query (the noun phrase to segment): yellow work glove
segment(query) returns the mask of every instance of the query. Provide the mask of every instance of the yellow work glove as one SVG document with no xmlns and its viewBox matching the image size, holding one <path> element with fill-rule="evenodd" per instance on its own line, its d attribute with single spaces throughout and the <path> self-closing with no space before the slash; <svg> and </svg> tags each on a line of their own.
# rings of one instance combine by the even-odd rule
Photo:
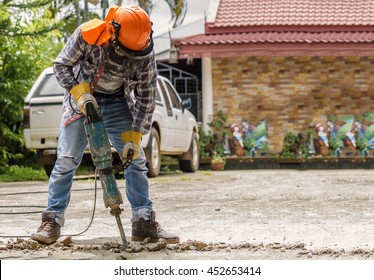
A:
<svg viewBox="0 0 374 280">
<path fill-rule="evenodd" d="M 77 102 L 78 107 L 81 112 L 85 115 L 86 115 L 86 104 L 90 102 L 93 103 L 94 106 L 96 110 L 98 109 L 98 105 L 95 98 L 94 98 L 92 94 L 90 94 L 90 84 L 87 82 L 83 82 L 73 87 L 70 91 L 70 92 L 73 96 Z"/>
<path fill-rule="evenodd" d="M 134 151 L 133 159 L 135 159 L 139 156 L 140 152 L 140 146 L 142 134 L 141 133 L 137 131 L 132 130 L 130 131 L 126 131 L 121 134 L 121 139 L 124 144 L 125 144 L 121 152 L 120 151 L 120 156 L 123 162 L 125 162 L 126 161 L 128 157 L 128 153 L 130 149 Z"/>
</svg>

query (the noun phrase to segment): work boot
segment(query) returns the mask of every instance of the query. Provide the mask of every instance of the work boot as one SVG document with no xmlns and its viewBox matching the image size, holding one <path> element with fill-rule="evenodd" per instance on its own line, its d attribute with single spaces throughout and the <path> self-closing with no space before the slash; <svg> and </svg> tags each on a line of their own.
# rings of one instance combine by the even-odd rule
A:
<svg viewBox="0 0 374 280">
<path fill-rule="evenodd" d="M 167 243 L 171 244 L 175 244 L 181 242 L 178 236 L 167 232 L 163 229 L 161 227 L 158 222 L 155 221 L 155 213 L 153 210 L 151 213 L 151 220 L 147 222 L 144 218 L 140 218 L 137 222 L 132 223 L 132 236 L 131 241 L 143 241 L 145 238 L 150 237 L 152 242 L 157 242 L 159 238 L 165 239 Z"/>
<path fill-rule="evenodd" d="M 37 241 L 48 245 L 54 242 L 59 239 L 60 235 L 60 228 L 61 228 L 59 224 L 55 222 L 56 214 L 57 213 L 51 212 L 43 212 L 42 215 L 42 222 L 36 233 L 35 233 L 31 235 L 31 239 L 35 240 Z"/>
</svg>

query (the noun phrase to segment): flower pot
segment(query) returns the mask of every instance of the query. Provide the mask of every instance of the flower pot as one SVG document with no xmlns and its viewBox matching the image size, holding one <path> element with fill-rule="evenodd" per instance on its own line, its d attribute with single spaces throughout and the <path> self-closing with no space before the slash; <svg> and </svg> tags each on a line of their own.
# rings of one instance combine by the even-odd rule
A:
<svg viewBox="0 0 374 280">
<path fill-rule="evenodd" d="M 243 156 L 244 152 L 244 147 L 240 146 L 236 146 L 235 149 L 235 155 L 239 156 Z"/>
<path fill-rule="evenodd" d="M 211 163 L 211 169 L 214 171 L 220 171 L 224 170 L 224 168 L 225 164 L 223 163 Z"/>
</svg>

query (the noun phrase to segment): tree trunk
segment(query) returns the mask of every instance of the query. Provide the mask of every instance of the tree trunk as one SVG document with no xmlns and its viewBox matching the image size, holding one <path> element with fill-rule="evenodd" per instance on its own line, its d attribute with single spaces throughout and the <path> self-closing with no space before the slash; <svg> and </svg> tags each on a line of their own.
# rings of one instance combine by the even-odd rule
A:
<svg viewBox="0 0 374 280">
<path fill-rule="evenodd" d="M 87 22 L 88 20 L 88 1 L 86 0 L 84 2 L 84 22 Z"/>
</svg>

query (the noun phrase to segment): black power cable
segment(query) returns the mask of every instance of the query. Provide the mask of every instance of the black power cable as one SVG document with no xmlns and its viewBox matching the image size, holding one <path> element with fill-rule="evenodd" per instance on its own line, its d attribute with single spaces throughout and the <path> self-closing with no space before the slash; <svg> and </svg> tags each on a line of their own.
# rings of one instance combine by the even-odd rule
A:
<svg viewBox="0 0 374 280">
<path fill-rule="evenodd" d="M 36 211 L 18 212 L 0 212 L 0 215 L 9 215 L 26 214 L 32 214 L 41 213 L 44 211 L 42 210 L 40 211 Z M 21 206 L 15 205 L 17 206 L 0 206 L 0 208 L 33 208 L 45 208 L 45 206 L 37 206 L 33 205 L 27 206 Z"/>
<path fill-rule="evenodd" d="M 94 219 L 95 214 L 96 210 L 97 190 L 97 168 L 95 171 L 95 186 L 93 211 L 92 212 L 91 219 L 87 227 L 82 231 L 78 233 L 74 234 L 63 234 L 66 236 L 77 236 L 81 235 L 87 231 L 91 226 Z M 31 211 L 29 212 L 7 212 L 9 213 L 4 212 L 0 212 L 0 214 L 8 215 L 11 214 L 28 214 L 41 213 L 44 211 Z M 30 237 L 30 235 L 24 236 L 26 235 L 14 235 L 10 236 L 4 235 L 0 235 L 0 238 L 21 238 Z M 25 208 L 29 207 L 40 208 L 46 208 L 43 206 L 0 206 L 0 208 L 9 207 L 21 207 Z"/>
</svg>

